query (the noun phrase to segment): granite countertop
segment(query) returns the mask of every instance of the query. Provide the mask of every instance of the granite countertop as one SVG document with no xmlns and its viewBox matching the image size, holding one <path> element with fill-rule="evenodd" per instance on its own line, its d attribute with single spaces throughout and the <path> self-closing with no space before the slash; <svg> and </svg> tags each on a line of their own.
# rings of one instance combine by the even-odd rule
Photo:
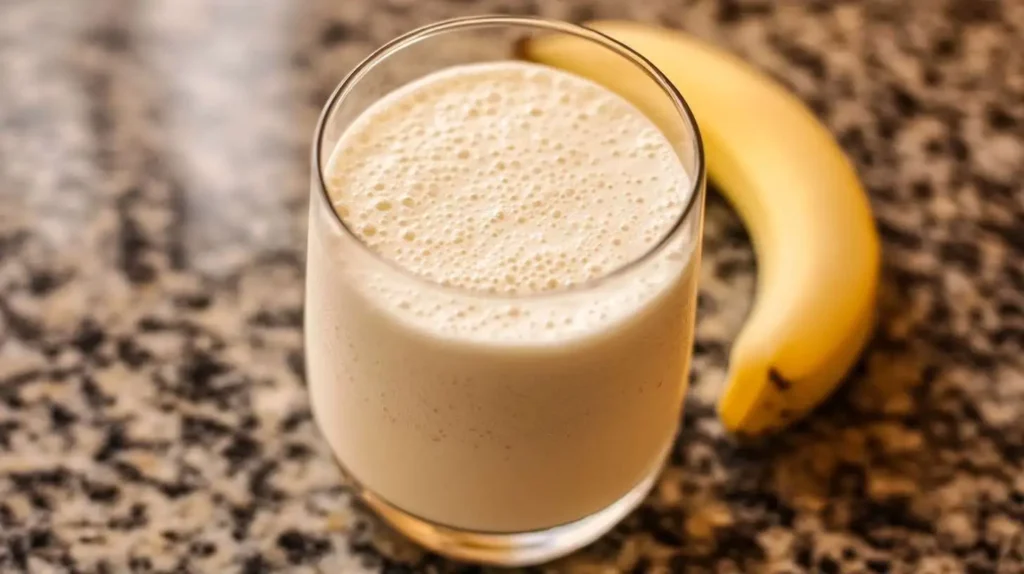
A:
<svg viewBox="0 0 1024 574">
<path fill-rule="evenodd" d="M 649 501 L 606 538 L 547 570 L 665 572 L 1024 572 L 1024 128 L 1024 3 L 1015 0 L 827 1 L 653 0 L 649 2 L 383 1 L 108 0 L 72 1 L 7 0 L 0 5 L 0 571 L 9 572 L 445 572 L 466 568 L 418 551 L 357 509 L 310 417 L 303 380 L 300 328 L 309 143 L 316 116 L 330 89 L 369 49 L 416 25 L 471 12 L 537 12 L 557 18 L 629 17 L 679 26 L 737 53 L 789 84 L 835 132 L 863 175 L 886 243 L 881 325 L 869 351 L 844 390 L 805 423 L 762 444 L 739 444 L 724 435 L 713 411 L 730 343 L 750 305 L 755 265 L 743 228 L 720 198 L 710 198 L 692 393 L 672 462 Z"/>
</svg>

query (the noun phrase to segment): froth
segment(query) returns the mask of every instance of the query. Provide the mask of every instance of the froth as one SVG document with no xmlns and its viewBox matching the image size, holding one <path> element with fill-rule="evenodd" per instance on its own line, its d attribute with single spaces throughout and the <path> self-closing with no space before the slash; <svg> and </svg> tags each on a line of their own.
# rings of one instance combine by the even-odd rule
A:
<svg viewBox="0 0 1024 574">
<path fill-rule="evenodd" d="M 456 67 L 432 74 L 389 94 L 361 115 L 344 133 L 328 166 L 329 193 L 337 213 L 371 249 L 402 267 L 433 282 L 486 293 L 515 295 L 556 290 L 601 277 L 647 253 L 674 226 L 689 196 L 689 179 L 670 143 L 642 113 L 620 97 L 584 79 L 545 67 L 515 61 Z M 420 314 L 475 314 L 453 303 L 442 305 L 431 303 Z M 521 323 L 517 310 L 511 308 L 503 315 Z M 553 318 L 531 319 L 542 330 Z M 423 300 L 406 302 L 405 307 L 423 307 Z M 501 312 L 492 308 L 485 316 Z"/>
</svg>

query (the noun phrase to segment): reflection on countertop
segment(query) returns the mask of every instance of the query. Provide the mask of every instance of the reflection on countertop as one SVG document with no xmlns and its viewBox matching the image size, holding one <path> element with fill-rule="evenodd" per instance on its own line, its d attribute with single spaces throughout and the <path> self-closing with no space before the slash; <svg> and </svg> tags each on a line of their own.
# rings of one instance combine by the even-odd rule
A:
<svg viewBox="0 0 1024 574">
<path fill-rule="evenodd" d="M 631 17 L 681 27 L 735 51 L 787 83 L 827 122 L 862 172 L 885 240 L 886 263 L 879 334 L 847 388 L 806 423 L 764 444 L 740 444 L 724 435 L 713 411 L 731 340 L 750 305 L 755 263 L 741 226 L 720 199 L 709 204 L 694 378 L 682 434 L 656 494 L 614 532 L 589 548 L 552 566 L 554 570 L 632 571 L 1009 572 L 1024 566 L 1024 218 L 1024 3 L 956 0 L 778 3 L 734 0 L 636 3 L 429 0 L 262 2 L 234 0 L 94 0 L 90 2 L 6 0 L 0 14 L 0 570 L 41 572 L 221 572 L 455 571 L 463 567 L 417 551 L 353 506 L 327 448 L 311 422 L 302 373 L 301 309 L 309 143 L 318 109 L 343 73 L 378 44 L 414 26 L 466 13 L 537 12 L 556 18 Z"/>
</svg>

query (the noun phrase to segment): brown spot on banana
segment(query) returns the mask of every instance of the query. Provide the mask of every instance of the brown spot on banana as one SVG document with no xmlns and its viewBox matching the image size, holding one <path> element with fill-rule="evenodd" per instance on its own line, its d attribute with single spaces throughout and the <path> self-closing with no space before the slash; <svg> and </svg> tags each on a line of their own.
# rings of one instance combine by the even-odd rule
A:
<svg viewBox="0 0 1024 574">
<path fill-rule="evenodd" d="M 770 368 L 768 372 L 769 380 L 776 389 L 781 392 L 785 392 L 792 388 L 792 382 L 785 377 L 775 368 Z"/>
</svg>

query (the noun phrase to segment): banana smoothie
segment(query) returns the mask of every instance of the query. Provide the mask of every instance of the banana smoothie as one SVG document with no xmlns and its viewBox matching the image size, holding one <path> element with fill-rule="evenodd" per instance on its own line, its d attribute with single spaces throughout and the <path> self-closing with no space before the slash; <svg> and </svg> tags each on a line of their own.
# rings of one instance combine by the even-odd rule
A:
<svg viewBox="0 0 1024 574">
<path fill-rule="evenodd" d="M 427 75 L 379 99 L 346 127 L 323 171 L 331 206 L 311 205 L 306 294 L 306 337 L 309 389 L 314 415 L 339 462 L 361 485 L 397 508 L 433 523 L 480 532 L 525 532 L 568 523 L 601 511 L 657 472 L 674 438 L 685 393 L 694 317 L 699 234 L 682 218 L 694 185 L 671 143 L 640 111 L 618 96 L 585 79 L 536 64 L 497 62 L 456 66 Z"/>
</svg>

